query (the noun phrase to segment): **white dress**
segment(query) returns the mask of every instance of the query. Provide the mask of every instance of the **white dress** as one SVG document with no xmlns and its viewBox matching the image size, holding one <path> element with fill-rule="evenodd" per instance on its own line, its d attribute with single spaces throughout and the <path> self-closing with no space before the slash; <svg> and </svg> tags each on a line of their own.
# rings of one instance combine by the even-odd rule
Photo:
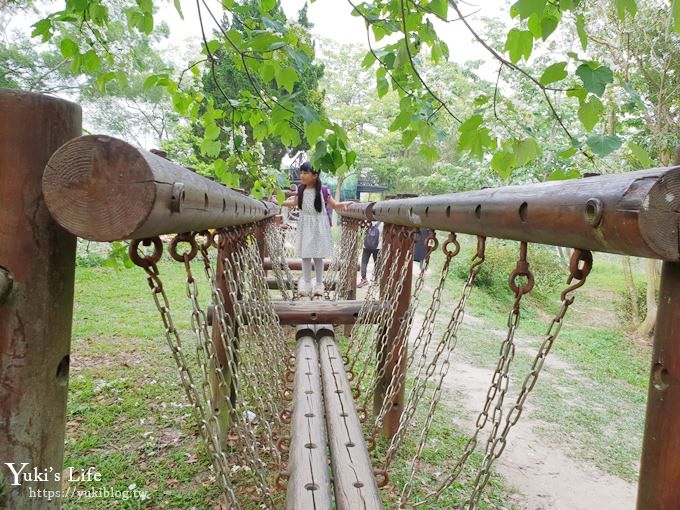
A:
<svg viewBox="0 0 680 510">
<path fill-rule="evenodd" d="M 332 258 L 332 252 L 331 229 L 326 210 L 326 205 L 322 197 L 322 212 L 317 212 L 314 206 L 316 191 L 314 188 L 306 188 L 303 193 L 302 207 L 298 222 L 295 255 L 302 258 Z"/>
</svg>

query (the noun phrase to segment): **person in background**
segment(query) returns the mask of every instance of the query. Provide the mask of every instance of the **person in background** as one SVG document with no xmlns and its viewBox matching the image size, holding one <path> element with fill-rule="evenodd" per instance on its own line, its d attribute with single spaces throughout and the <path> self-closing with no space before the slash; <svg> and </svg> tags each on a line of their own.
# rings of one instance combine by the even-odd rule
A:
<svg viewBox="0 0 680 510">
<path fill-rule="evenodd" d="M 326 187 L 321 184 L 320 171 L 313 168 L 309 162 L 304 162 L 300 168 L 300 174 L 301 184 L 298 188 L 298 194 L 287 199 L 280 205 L 288 207 L 298 206 L 300 210 L 295 248 L 295 256 L 302 258 L 303 277 L 298 284 L 298 295 L 303 296 L 323 296 L 325 291 L 323 281 L 323 259 L 332 257 L 331 225 L 327 211 L 328 207 L 343 210 L 348 203 L 335 201 Z M 312 286 L 311 272 L 313 258 L 316 275 L 316 283 Z"/>
<path fill-rule="evenodd" d="M 414 262 L 419 262 L 419 266 L 421 271 L 423 271 L 427 253 L 427 244 L 426 246 L 427 239 L 431 232 L 431 230 L 427 228 L 421 228 L 419 233 L 418 240 L 415 244 L 414 249 L 414 256 L 413 258 Z"/>
<path fill-rule="evenodd" d="M 382 246 L 383 226 L 384 226 L 383 222 L 372 222 L 367 229 L 365 236 L 360 269 L 361 279 L 357 286 L 359 288 L 368 284 L 367 275 L 367 266 L 371 257 L 373 257 L 374 269 L 375 270 L 378 258 L 379 252 Z"/>
</svg>

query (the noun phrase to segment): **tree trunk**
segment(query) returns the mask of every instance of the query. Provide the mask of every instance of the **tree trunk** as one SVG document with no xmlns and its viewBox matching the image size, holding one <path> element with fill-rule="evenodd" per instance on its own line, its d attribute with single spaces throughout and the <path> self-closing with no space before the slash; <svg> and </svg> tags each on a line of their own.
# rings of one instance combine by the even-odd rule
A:
<svg viewBox="0 0 680 510">
<path fill-rule="evenodd" d="M 622 256 L 622 262 L 625 279 L 631 304 L 632 324 L 640 324 L 640 312 L 637 289 L 633 277 L 631 265 L 631 258 L 627 256 Z"/>
<path fill-rule="evenodd" d="M 656 291 L 658 287 L 659 269 L 659 261 L 652 259 L 647 259 L 646 263 L 647 279 L 647 293 L 646 297 L 647 311 L 646 317 L 635 333 L 641 336 L 649 337 L 653 332 L 656 321 L 657 309 Z"/>
<path fill-rule="evenodd" d="M 341 193 L 343 184 L 345 179 L 345 175 L 342 175 L 337 177 L 337 185 L 334 198 L 337 202 L 341 200 Z M 338 217 L 337 213 L 333 210 L 332 212 L 333 220 L 333 225 L 338 225 Z"/>
</svg>

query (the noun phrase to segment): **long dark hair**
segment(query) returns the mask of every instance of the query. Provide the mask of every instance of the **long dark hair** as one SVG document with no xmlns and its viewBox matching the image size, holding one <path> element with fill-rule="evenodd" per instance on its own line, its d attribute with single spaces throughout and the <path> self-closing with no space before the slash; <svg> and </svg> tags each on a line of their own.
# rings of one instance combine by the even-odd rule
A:
<svg viewBox="0 0 680 510">
<path fill-rule="evenodd" d="M 316 192 L 314 202 L 314 206 L 317 212 L 322 212 L 322 198 L 321 187 L 322 185 L 319 173 L 315 171 L 309 162 L 304 162 L 300 167 L 301 172 L 303 171 L 315 173 L 317 176 L 315 188 L 316 188 Z M 304 184 L 301 184 L 298 190 L 298 206 L 301 210 L 304 196 L 304 191 L 306 187 Z"/>
</svg>

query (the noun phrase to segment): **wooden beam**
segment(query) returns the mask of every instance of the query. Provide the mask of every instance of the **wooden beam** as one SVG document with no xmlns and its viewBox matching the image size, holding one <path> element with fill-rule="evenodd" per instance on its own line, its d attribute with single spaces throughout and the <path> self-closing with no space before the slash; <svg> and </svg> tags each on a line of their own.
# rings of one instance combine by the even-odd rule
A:
<svg viewBox="0 0 680 510">
<path fill-rule="evenodd" d="M 64 143 L 81 134 L 81 109 L 77 104 L 44 95 L 0 89 L 0 208 L 0 272 L 3 276 L 0 280 L 0 474 L 4 475 L 0 498 L 3 508 L 19 509 L 59 509 L 61 500 L 29 496 L 36 491 L 58 491 L 63 486 L 52 474 L 62 472 L 70 359 L 76 244 L 76 238 L 64 230 L 54 221 L 44 202 L 41 184 L 44 169 L 50 155 Z M 45 481 L 37 480 L 12 485 L 8 461 L 18 469 L 27 462 L 25 472 L 52 473 Z"/>
<path fill-rule="evenodd" d="M 325 401 L 326 417 L 335 491 L 336 509 L 341 510 L 353 510 L 357 509 L 374 510 L 383 508 L 370 459 L 354 404 L 351 390 L 344 367 L 341 355 L 335 342 L 334 334 L 331 330 L 325 329 L 317 332 L 322 379 Z"/>
<path fill-rule="evenodd" d="M 680 222 L 680 166 L 561 181 L 483 189 L 477 191 L 381 201 L 369 204 L 351 204 L 346 211 L 339 211 L 340 215 L 360 219 L 373 219 L 387 223 L 505 239 L 676 261 L 680 261 L 680 244 L 678 240 L 678 226 Z"/>
<path fill-rule="evenodd" d="M 279 208 L 271 203 L 253 199 L 159 156 L 137 148 L 123 141 L 107 136 L 93 135 L 78 138 L 62 146 L 50 158 L 43 177 L 43 191 L 48 208 L 57 222 L 73 234 L 89 240 L 106 241 L 151 237 L 156 235 L 194 231 L 252 223 L 275 215 Z"/>
<path fill-rule="evenodd" d="M 387 305 L 378 301 L 369 302 L 352 300 L 348 301 L 332 301 L 320 300 L 318 301 L 272 301 L 274 312 L 278 315 L 280 323 L 284 325 L 315 324 L 327 323 L 332 324 L 354 324 L 359 316 L 362 306 L 381 308 Z M 248 302 L 240 302 L 240 306 L 248 307 Z"/>
<path fill-rule="evenodd" d="M 302 259 L 298 258 L 288 258 L 287 260 L 289 269 L 291 270 L 302 271 Z M 271 260 L 269 257 L 265 257 L 263 261 L 263 268 L 266 270 L 273 270 L 273 265 Z M 326 259 L 324 261 L 324 270 L 327 270 L 330 266 L 330 260 Z"/>
<path fill-rule="evenodd" d="M 657 321 L 655 330 L 645 429 L 639 479 L 637 506 L 638 510 L 660 510 L 677 508 L 680 503 L 680 263 L 667 263 L 663 264 Z"/>
<path fill-rule="evenodd" d="M 297 341 L 295 379 L 291 428 L 291 441 L 289 453 L 287 495 L 286 506 L 287 510 L 328 510 L 332 509 L 328 458 L 326 452 L 326 432 L 317 346 L 310 330 L 300 331 Z"/>
</svg>

